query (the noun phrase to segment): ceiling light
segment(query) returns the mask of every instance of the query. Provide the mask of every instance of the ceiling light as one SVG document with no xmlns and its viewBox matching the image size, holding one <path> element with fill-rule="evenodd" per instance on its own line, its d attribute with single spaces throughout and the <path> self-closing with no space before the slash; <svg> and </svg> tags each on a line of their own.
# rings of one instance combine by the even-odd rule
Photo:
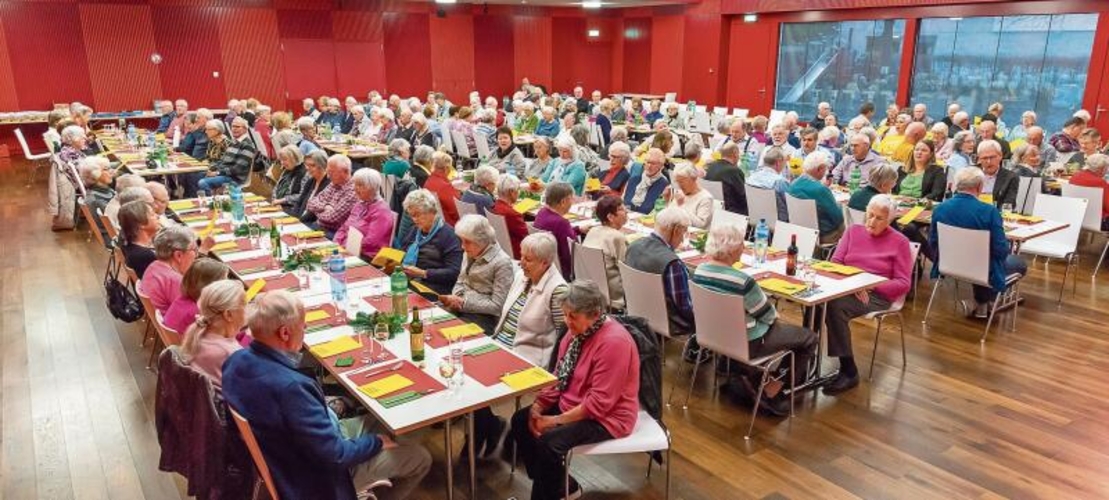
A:
<svg viewBox="0 0 1109 500">
<path fill-rule="evenodd" d="M 589 29 L 586 35 L 590 38 L 598 38 L 600 35 L 600 30 L 598 29 Z"/>
<path fill-rule="evenodd" d="M 744 23 L 753 23 L 757 21 L 757 14 L 751 13 L 749 14 L 744 14 L 743 19 Z"/>
<path fill-rule="evenodd" d="M 582 3 L 583 8 L 590 9 L 596 9 L 601 8 L 602 4 L 601 0 L 584 0 Z"/>
<path fill-rule="evenodd" d="M 453 4 L 457 3 L 457 0 L 435 0 L 435 3 L 440 4 Z"/>
<path fill-rule="evenodd" d="M 961 17 L 950 17 L 949 20 L 952 21 L 960 21 L 964 19 Z"/>
</svg>

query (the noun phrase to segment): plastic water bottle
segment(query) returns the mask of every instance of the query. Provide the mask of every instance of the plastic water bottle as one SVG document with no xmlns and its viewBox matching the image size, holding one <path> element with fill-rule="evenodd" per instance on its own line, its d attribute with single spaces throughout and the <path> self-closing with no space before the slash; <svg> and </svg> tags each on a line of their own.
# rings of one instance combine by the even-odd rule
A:
<svg viewBox="0 0 1109 500">
<path fill-rule="evenodd" d="M 861 182 L 861 176 L 860 167 L 856 166 L 851 169 L 848 186 L 851 193 L 853 193 L 858 190 Z"/>
<path fill-rule="evenodd" d="M 131 146 L 135 146 L 137 143 L 137 132 L 134 124 L 130 123 L 127 127 L 127 135 L 128 141 Z"/>
<path fill-rule="evenodd" d="M 328 263 L 330 278 L 332 302 L 337 308 L 342 309 L 346 306 L 347 299 L 346 268 L 345 259 L 338 254 L 338 249 L 334 249 Z"/>
<path fill-rule="evenodd" d="M 156 141 L 156 134 L 152 131 L 148 131 L 146 137 L 146 147 L 151 148 L 155 147 Z"/>
<path fill-rule="evenodd" d="M 755 230 L 755 253 L 757 264 L 766 264 L 769 242 L 770 230 L 763 217 L 761 218 Z"/>
<path fill-rule="evenodd" d="M 233 222 L 237 224 L 244 222 L 245 218 L 244 198 L 241 187 L 236 184 L 231 183 L 229 187 L 231 206 L 231 213 Z"/>
<path fill-rule="evenodd" d="M 404 315 L 408 313 L 408 279 L 401 266 L 397 265 L 390 277 L 390 289 L 391 303 L 394 315 Z"/>
</svg>

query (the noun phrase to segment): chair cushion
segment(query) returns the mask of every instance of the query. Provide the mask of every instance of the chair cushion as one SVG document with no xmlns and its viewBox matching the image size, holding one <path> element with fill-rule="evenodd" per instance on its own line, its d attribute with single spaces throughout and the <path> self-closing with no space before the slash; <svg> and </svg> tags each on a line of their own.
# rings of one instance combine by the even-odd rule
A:
<svg viewBox="0 0 1109 500">
<path fill-rule="evenodd" d="M 575 447 L 572 452 L 576 455 L 595 455 L 618 454 L 646 452 L 669 449 L 669 442 L 667 434 L 660 424 L 645 411 L 640 409 L 636 424 L 632 432 L 626 437 L 604 441 L 597 443 Z"/>
</svg>

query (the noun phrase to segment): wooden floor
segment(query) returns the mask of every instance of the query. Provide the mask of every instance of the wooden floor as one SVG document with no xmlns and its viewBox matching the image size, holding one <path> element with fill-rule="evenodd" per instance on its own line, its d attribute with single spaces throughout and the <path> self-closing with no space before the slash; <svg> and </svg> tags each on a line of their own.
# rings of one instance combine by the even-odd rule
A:
<svg viewBox="0 0 1109 500">
<path fill-rule="evenodd" d="M 1109 496 L 1109 334 L 1102 306 L 1109 295 L 1109 272 L 1102 272 L 1101 289 L 1091 285 L 1092 262 L 1104 241 L 1098 238 L 1084 246 L 1076 296 L 1068 292 L 1061 310 L 1054 305 L 1063 267 L 1037 263 L 1022 287 L 1026 296 L 1016 331 L 1002 330 L 980 345 L 977 339 L 983 325 L 953 315 L 952 290 L 941 288 L 930 333 L 922 334 L 921 322 L 930 284 L 920 286 L 920 298 L 907 309 L 908 366 L 902 371 L 896 326 L 888 327 L 879 344 L 875 380 L 839 397 L 805 394 L 792 421 L 760 417 L 753 440 L 743 441 L 749 411 L 724 399 L 709 397 L 710 377 L 702 376 L 688 411 L 676 405 L 663 414 L 674 440 L 672 499 L 798 498 L 963 498 L 974 497 L 1105 498 Z M 6 232 L 0 246 L 0 409 L 0 499 L 170 499 L 184 496 L 180 479 L 157 470 L 159 451 L 153 421 L 155 376 L 143 368 L 150 349 L 139 346 L 143 323 L 127 325 L 114 320 L 105 308 L 101 284 L 106 252 L 87 241 L 87 231 L 51 233 L 45 207 L 45 183 L 26 189 L 21 164 L 17 175 L 0 160 L 0 227 Z M 578 459 L 575 472 L 585 485 L 588 499 L 663 499 L 663 476 L 658 469 L 646 483 L 643 456 Z M 527 498 L 530 484 L 522 472 L 511 477 L 504 463 L 480 463 L 478 499 Z M 431 430 L 413 437 L 428 445 L 437 461 L 418 497 L 432 500 L 446 497 L 442 431 Z M 862 371 L 869 361 L 873 327 L 856 322 L 855 349 Z M 667 366 L 666 391 L 675 379 L 678 352 L 672 349 Z M 796 308 L 781 307 L 788 320 L 797 321 Z M 464 486 L 465 469 L 459 468 L 455 479 Z"/>
</svg>

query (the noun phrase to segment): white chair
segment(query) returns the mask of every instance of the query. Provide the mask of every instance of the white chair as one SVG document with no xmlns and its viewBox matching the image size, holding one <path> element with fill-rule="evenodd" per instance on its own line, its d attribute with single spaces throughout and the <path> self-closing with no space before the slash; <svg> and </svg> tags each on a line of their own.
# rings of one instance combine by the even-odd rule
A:
<svg viewBox="0 0 1109 500">
<path fill-rule="evenodd" d="M 904 332 L 904 318 L 901 312 L 904 306 L 907 294 L 899 300 L 893 303 L 888 309 L 880 311 L 875 311 L 862 316 L 866 319 L 870 319 L 877 320 L 874 343 L 872 350 L 872 354 L 868 376 L 868 380 L 872 380 L 875 357 L 882 325 L 884 319 L 889 316 L 896 316 L 899 321 L 900 329 L 903 367 L 907 365 L 907 359 Z M 921 245 L 915 242 L 910 243 L 912 260 L 915 264 Z"/>
<path fill-rule="evenodd" d="M 787 212 L 789 216 L 789 220 L 792 224 L 810 228 L 819 229 L 819 222 L 815 200 L 797 198 L 790 194 L 786 193 Z"/>
<path fill-rule="evenodd" d="M 485 161 L 492 156 L 489 146 L 488 137 L 486 134 L 475 132 L 475 147 L 478 159 L 481 161 Z"/>
<path fill-rule="evenodd" d="M 734 226 L 738 229 L 741 235 L 745 235 L 749 224 L 749 220 L 747 216 L 731 212 L 717 206 L 714 211 L 710 229 L 720 225 Z"/>
<path fill-rule="evenodd" d="M 715 106 L 712 111 L 713 114 L 719 116 L 726 116 L 728 113 L 728 108 L 724 106 Z"/>
<path fill-rule="evenodd" d="M 665 464 L 666 470 L 666 499 L 670 497 L 670 478 L 671 462 L 670 458 L 671 440 L 669 431 L 644 410 L 639 410 L 636 425 L 628 436 L 587 445 L 582 445 L 571 449 L 564 458 L 564 498 L 570 498 L 569 491 L 569 478 L 571 463 L 574 455 L 589 456 L 640 453 L 649 453 L 665 450 L 666 454 Z M 650 478 L 651 459 L 649 459 L 647 477 Z"/>
<path fill-rule="evenodd" d="M 357 256 L 361 255 L 362 242 L 364 238 L 364 234 L 358 229 L 352 225 L 348 228 L 347 239 L 345 249 L 350 255 Z"/>
<path fill-rule="evenodd" d="M 671 102 L 676 102 L 677 92 L 669 92 L 664 94 L 664 102 L 670 103 Z"/>
<path fill-rule="evenodd" d="M 471 214 L 478 215 L 479 213 L 477 206 L 475 204 L 458 199 L 459 200 L 455 200 L 456 206 L 460 217 Z"/>
<path fill-rule="evenodd" d="M 712 131 L 709 114 L 702 111 L 694 113 L 690 127 L 690 132 L 707 133 L 711 133 Z"/>
<path fill-rule="evenodd" d="M 39 169 L 49 166 L 46 161 L 52 157 L 50 151 L 35 154 L 31 152 L 25 137 L 20 129 L 16 128 L 14 131 L 19 142 L 26 160 L 30 163 L 28 170 L 28 186 L 32 185 Z"/>
<path fill-rule="evenodd" d="M 393 195 L 398 178 L 393 175 L 383 175 L 381 192 L 382 198 L 387 204 L 392 202 Z"/>
<path fill-rule="evenodd" d="M 749 109 L 739 108 L 734 108 L 732 111 L 732 115 L 740 119 L 746 119 L 749 114 Z"/>
<path fill-rule="evenodd" d="M 588 247 L 576 241 L 572 242 L 574 275 L 575 279 L 584 279 L 591 280 L 596 283 L 605 298 L 606 303 L 611 307 L 611 299 L 604 251 L 597 248 Z"/>
<path fill-rule="evenodd" d="M 849 207 L 847 208 L 848 220 L 849 224 L 865 224 L 866 219 L 866 215 L 865 211 L 858 210 Z"/>
<path fill-rule="evenodd" d="M 505 252 L 514 259 L 518 258 L 513 251 L 510 234 L 508 230 L 506 221 L 504 216 L 494 213 L 490 211 L 486 211 L 486 217 L 492 226 L 498 243 Z"/>
<path fill-rule="evenodd" d="M 787 248 L 790 244 L 792 236 L 797 235 L 798 258 L 801 262 L 812 258 L 819 241 L 819 231 L 813 228 L 805 227 L 786 222 L 779 222 L 773 233 L 771 244 L 772 248 L 783 250 Z"/>
<path fill-rule="evenodd" d="M 692 282 L 690 288 L 694 312 L 698 343 L 702 349 L 707 349 L 712 352 L 713 361 L 709 366 L 715 366 L 715 356 L 721 355 L 745 365 L 761 370 L 762 375 L 745 440 L 750 439 L 760 402 L 766 385 L 771 381 L 770 370 L 786 357 L 790 358 L 790 416 L 793 416 L 793 406 L 794 382 L 796 377 L 795 362 L 792 351 L 783 350 L 755 359 L 750 358 L 744 302 L 744 296 L 716 292 Z M 685 405 L 683 409 L 687 408 L 689 396 L 695 382 L 699 364 L 694 363 Z M 671 399 L 676 389 L 672 388 Z M 714 391 L 716 385 L 714 369 Z"/>
<path fill-rule="evenodd" d="M 774 190 L 770 189 L 764 189 L 745 184 L 745 192 L 748 203 L 749 218 L 753 221 L 757 221 L 761 219 L 765 220 L 771 231 L 775 230 L 778 219 L 777 196 Z"/>
<path fill-rule="evenodd" d="M 721 181 L 712 181 L 701 178 L 698 181 L 701 187 L 707 190 L 712 196 L 715 201 L 722 201 L 724 198 L 723 186 Z"/>
<path fill-rule="evenodd" d="M 623 262 L 618 263 L 621 280 L 624 286 L 626 311 L 628 315 L 645 318 L 652 330 L 661 336 L 662 342 L 661 347 L 663 360 L 665 360 L 665 343 L 667 338 L 673 338 L 673 334 L 670 330 L 669 319 L 661 275 L 640 271 L 629 266 Z"/>
<path fill-rule="evenodd" d="M 928 317 L 939 286 L 946 278 L 981 286 L 990 287 L 989 275 L 990 259 L 990 232 L 986 230 L 972 230 L 938 223 L 939 271 L 941 275 L 935 282 L 923 322 L 923 329 L 927 329 Z M 984 343 L 999 306 L 1012 304 L 1014 308 L 1013 329 L 1015 326 L 1018 303 L 1015 299 L 1017 285 L 1021 275 L 1014 274 L 1006 277 L 1005 290 L 997 295 L 991 308 L 985 329 L 981 335 L 980 342 Z"/>
<path fill-rule="evenodd" d="M 451 130 L 449 134 L 451 137 L 451 141 L 455 147 L 455 151 L 462 160 L 469 160 L 473 158 L 467 142 L 463 133 L 456 130 Z"/>
<path fill-rule="evenodd" d="M 1100 189 L 1095 187 L 1088 187 L 1078 186 L 1068 183 L 1062 186 L 1062 195 L 1066 197 L 1082 198 L 1087 200 L 1088 203 L 1086 209 L 1085 216 L 1082 222 L 1082 229 L 1097 234 L 1106 234 L 1101 231 L 1101 212 L 1104 192 Z M 1095 270 L 1091 278 L 1095 280 L 1102 263 L 1109 251 L 1109 238 L 1106 243 L 1095 267 Z"/>
<path fill-rule="evenodd" d="M 178 127 L 174 127 L 172 137 L 172 147 L 175 149 L 180 146 L 181 135 L 182 137 L 180 126 L 176 126 Z"/>
<path fill-rule="evenodd" d="M 1037 194 L 1042 192 L 1042 187 L 1043 179 L 1039 177 L 1018 177 L 1018 192 L 1014 212 L 1026 215 L 1032 215 L 1037 198 Z"/>
<path fill-rule="evenodd" d="M 1071 267 L 1077 265 L 1077 247 L 1083 219 L 1088 201 L 1082 198 L 1064 197 L 1048 195 L 1037 192 L 1034 215 L 1045 219 L 1070 224 L 1067 228 L 1027 241 L 1021 245 L 1020 252 L 1033 255 L 1064 260 L 1066 265 L 1057 303 L 1060 304 Z M 1078 277 L 1074 277 L 1075 291 Z"/>
<path fill-rule="evenodd" d="M 440 146 L 445 149 L 449 153 L 454 153 L 455 151 L 454 143 L 452 139 L 450 124 L 451 124 L 451 120 L 444 120 L 440 126 L 441 141 Z"/>
</svg>

